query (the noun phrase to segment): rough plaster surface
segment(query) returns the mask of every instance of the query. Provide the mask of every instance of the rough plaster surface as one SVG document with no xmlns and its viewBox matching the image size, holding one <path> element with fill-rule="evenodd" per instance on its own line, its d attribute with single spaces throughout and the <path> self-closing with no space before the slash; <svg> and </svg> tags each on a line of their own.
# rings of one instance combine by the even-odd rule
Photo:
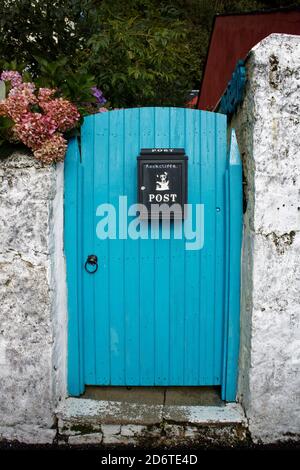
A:
<svg viewBox="0 0 300 470">
<path fill-rule="evenodd" d="M 57 332 L 64 321 L 62 304 L 64 297 L 57 278 L 57 271 L 62 268 L 58 263 L 57 249 L 62 249 L 60 230 L 62 213 L 54 208 L 61 205 L 62 187 L 61 169 L 53 167 L 43 167 L 29 155 L 17 153 L 0 162 L 0 225 L 1 229 L 0 252 L 0 438 L 17 439 L 24 442 L 52 442 L 55 435 L 55 407 L 60 396 L 64 394 L 64 364 L 65 356 L 63 334 Z"/>
<path fill-rule="evenodd" d="M 244 229 L 242 277 L 241 340 L 239 387 L 239 397 L 245 408 L 252 437 L 255 441 L 272 442 L 278 440 L 299 439 L 300 431 L 300 213 L 300 36 L 273 34 L 258 44 L 251 52 L 247 61 L 247 83 L 245 99 L 231 125 L 237 130 L 237 137 L 243 160 L 246 180 L 245 193 L 248 205 L 244 220 Z"/>
</svg>

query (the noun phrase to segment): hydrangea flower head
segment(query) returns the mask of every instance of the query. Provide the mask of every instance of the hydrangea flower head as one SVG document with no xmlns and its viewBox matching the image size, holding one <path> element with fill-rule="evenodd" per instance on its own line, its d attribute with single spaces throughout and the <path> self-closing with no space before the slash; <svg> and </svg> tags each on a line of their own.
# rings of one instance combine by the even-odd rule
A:
<svg viewBox="0 0 300 470">
<path fill-rule="evenodd" d="M 107 101 L 104 96 L 101 90 L 95 86 L 91 88 L 92 94 L 96 99 L 98 107 L 99 106 L 103 106 Z"/>
<path fill-rule="evenodd" d="M 63 160 L 66 152 L 67 142 L 62 133 L 72 129 L 78 122 L 80 118 L 80 114 L 76 106 L 69 101 L 63 98 L 54 98 L 57 90 L 49 88 L 41 88 L 37 90 L 34 83 L 28 82 L 23 82 L 22 77 L 18 72 L 10 71 L 3 71 L 0 78 L 11 83 L 11 87 L 6 98 L 0 102 L 0 116 L 8 116 L 14 123 L 9 132 L 8 139 L 14 142 L 22 142 L 33 151 L 35 158 L 44 163 L 50 163 Z M 102 92 L 98 90 L 97 95 L 99 103 L 106 99 L 99 96 Z"/>
<path fill-rule="evenodd" d="M 79 119 L 80 115 L 75 105 L 66 100 L 62 98 L 58 98 L 56 99 L 43 102 L 39 104 L 44 111 L 56 124 L 57 128 L 60 132 L 64 132 L 74 127 Z"/>
<path fill-rule="evenodd" d="M 16 71 L 3 71 L 1 74 L 0 79 L 4 81 L 8 81 L 11 82 L 12 87 L 17 87 L 21 85 L 23 80 L 22 81 L 22 77 L 20 73 Z"/>
<path fill-rule="evenodd" d="M 67 142 L 61 134 L 55 133 L 52 137 L 43 142 L 43 143 L 38 149 L 34 151 L 35 158 L 43 163 L 50 164 L 54 162 L 64 161 L 64 159 L 67 147 Z"/>
</svg>

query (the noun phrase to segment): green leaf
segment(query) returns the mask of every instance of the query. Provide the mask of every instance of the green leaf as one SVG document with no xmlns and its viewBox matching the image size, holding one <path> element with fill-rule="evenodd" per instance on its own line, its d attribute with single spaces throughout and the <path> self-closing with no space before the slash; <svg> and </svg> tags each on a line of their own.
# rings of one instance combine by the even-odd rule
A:
<svg viewBox="0 0 300 470">
<path fill-rule="evenodd" d="M 0 131 L 9 129 L 14 125 L 14 121 L 8 117 L 4 116 L 0 116 Z"/>
</svg>

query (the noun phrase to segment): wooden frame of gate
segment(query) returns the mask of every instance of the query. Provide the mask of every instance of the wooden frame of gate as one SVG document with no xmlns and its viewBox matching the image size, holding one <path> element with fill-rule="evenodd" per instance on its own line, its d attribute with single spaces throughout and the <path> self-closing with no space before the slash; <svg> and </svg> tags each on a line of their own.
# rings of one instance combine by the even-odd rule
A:
<svg viewBox="0 0 300 470">
<path fill-rule="evenodd" d="M 78 396 L 84 392 L 84 382 L 83 319 L 83 312 L 82 283 L 84 256 L 82 250 L 83 244 L 82 223 L 84 163 L 81 156 L 77 138 L 72 138 L 69 143 L 65 164 L 65 206 L 64 229 L 65 251 L 67 266 L 68 309 L 68 394 L 74 396 Z M 242 233 L 242 167 L 234 130 L 232 131 L 227 161 L 227 167 L 224 174 L 225 182 L 225 245 L 226 270 L 225 277 L 223 355 L 223 369 L 221 383 L 223 400 L 234 401 L 236 397 L 237 378 L 238 372 L 239 340 L 240 292 L 240 256 Z M 196 110 L 185 110 L 189 113 L 208 113 Z M 111 111 L 115 113 L 119 111 Z"/>
</svg>

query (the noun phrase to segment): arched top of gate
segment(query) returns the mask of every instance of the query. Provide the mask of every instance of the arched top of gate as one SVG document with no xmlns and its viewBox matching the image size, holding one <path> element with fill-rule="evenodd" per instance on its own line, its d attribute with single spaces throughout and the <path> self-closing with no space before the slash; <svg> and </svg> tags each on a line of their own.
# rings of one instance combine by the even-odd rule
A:
<svg viewBox="0 0 300 470">
<path fill-rule="evenodd" d="M 84 117 L 84 122 L 88 122 L 91 120 L 102 120 L 106 121 L 109 116 L 120 114 L 128 114 L 133 115 L 136 113 L 137 116 L 141 114 L 149 112 L 158 113 L 162 112 L 163 114 L 169 110 L 170 114 L 179 114 L 181 113 L 186 116 L 189 115 L 197 114 L 205 116 L 214 116 L 221 120 L 227 121 L 225 120 L 227 119 L 226 115 L 214 112 L 204 110 L 194 109 L 183 107 L 135 107 L 133 108 L 123 108 L 112 110 L 105 112 L 97 113 L 90 115 Z"/>
</svg>

